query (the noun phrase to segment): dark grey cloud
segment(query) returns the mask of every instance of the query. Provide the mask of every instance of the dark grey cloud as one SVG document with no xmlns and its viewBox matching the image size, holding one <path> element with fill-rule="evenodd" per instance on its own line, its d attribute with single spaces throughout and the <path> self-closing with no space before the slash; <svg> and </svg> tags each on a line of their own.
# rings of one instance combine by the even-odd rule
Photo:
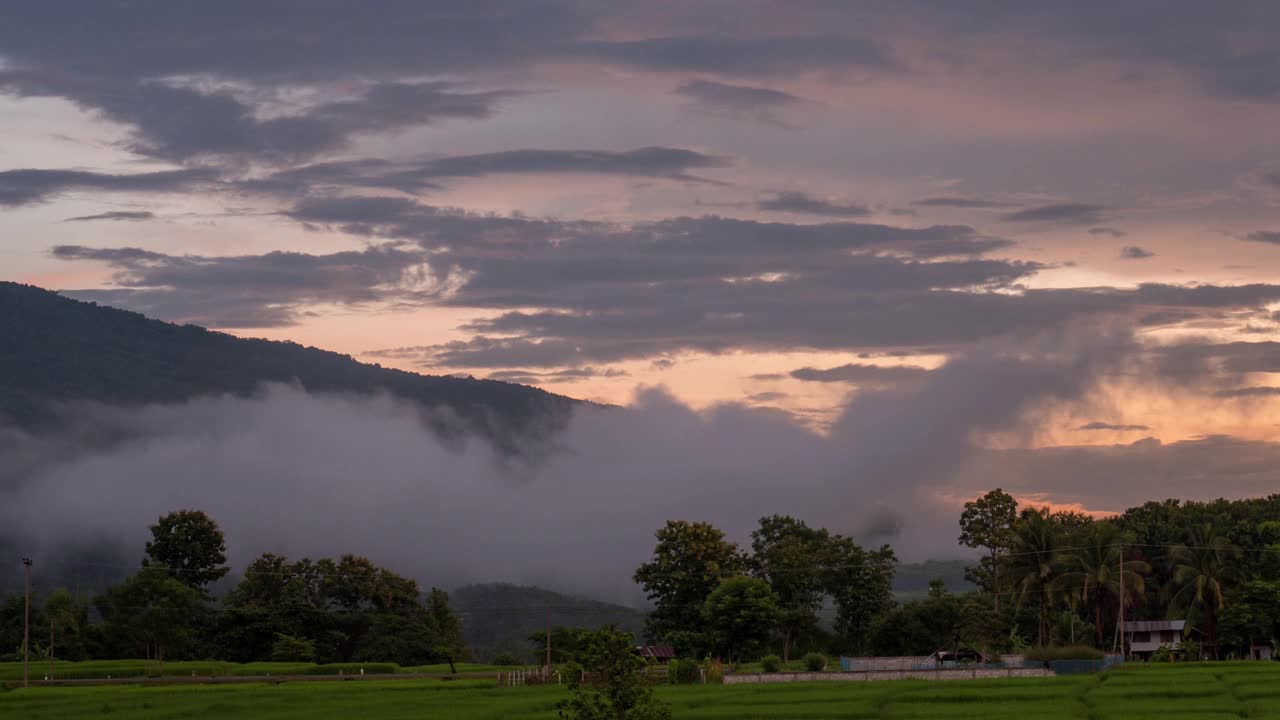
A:
<svg viewBox="0 0 1280 720">
<path fill-rule="evenodd" d="M 414 193 L 440 188 L 443 180 L 514 174 L 579 174 L 662 179 L 700 183 L 718 183 L 696 175 L 691 171 L 724 168 L 733 165 L 730 158 L 670 147 L 645 147 L 627 151 L 613 151 L 582 149 L 526 149 L 398 162 L 373 159 L 316 163 L 283 170 L 264 177 L 240 181 L 237 186 L 247 191 L 295 195 L 350 188 L 379 188 Z M 391 202 L 386 198 L 370 198 L 371 202 Z"/>
<path fill-rule="evenodd" d="M 594 378 L 609 378 L 626 377 L 630 374 L 621 369 L 611 368 L 579 367 L 581 368 L 568 368 L 547 372 L 540 372 L 518 369 L 496 371 L 488 374 L 487 379 L 523 384 L 558 383 L 575 382 L 583 379 Z"/>
<path fill-rule="evenodd" d="M 1107 208 L 1101 205 L 1081 203 L 1062 203 L 1029 208 L 1004 215 L 1005 220 L 1020 222 L 1060 222 L 1090 224 L 1099 222 L 1101 213 Z"/>
<path fill-rule="evenodd" d="M 887 384 L 918 381 L 925 377 L 929 371 L 919 366 L 885 366 L 856 363 L 849 363 L 841 366 L 823 369 L 811 367 L 804 367 L 789 372 L 790 377 L 798 380 L 820 382 L 829 382 Z"/>
<path fill-rule="evenodd" d="M 1257 386 L 1221 390 L 1214 393 L 1215 397 L 1232 399 L 1243 398 L 1272 397 L 1280 396 L 1280 387 Z"/>
<path fill-rule="evenodd" d="M 113 174 L 76 170 L 31 169 L 0 170 L 0 206 L 12 207 L 36 203 L 61 193 L 73 191 L 136 193 L 160 193 L 183 192 L 213 183 L 218 173 L 207 169 L 189 169 L 130 174 Z"/>
<path fill-rule="evenodd" d="M 702 79 L 685 82 L 675 90 L 675 94 L 690 98 L 700 103 L 708 105 L 734 109 L 750 109 L 773 108 L 805 102 L 802 98 L 786 92 L 769 88 L 730 84 Z"/>
<path fill-rule="evenodd" d="M 270 162 L 302 160 L 318 154 L 345 148 L 353 135 L 428 124 L 450 118 L 484 118 L 493 113 L 495 105 L 510 93 L 461 91 L 443 83 L 378 83 L 363 89 L 353 98 L 317 104 L 297 114 L 259 118 L 258 108 L 226 92 L 209 92 L 151 81 L 110 80 L 47 75 L 26 71 L 0 71 L 0 91 L 24 97 L 41 96 L 62 96 L 113 121 L 132 127 L 129 149 L 143 155 L 173 161 L 232 156 Z"/>
<path fill-rule="evenodd" d="M 117 288 L 106 290 L 72 290 L 67 295 L 127 308 L 158 318 L 213 327 L 268 327 L 295 324 L 309 305 L 319 303 L 362 304 L 388 301 L 422 292 L 439 292 L 437 284 L 446 280 L 432 274 L 424 264 L 425 254 L 384 247 L 322 255 L 278 251 L 262 255 L 214 257 L 176 256 L 133 248 L 91 248 L 79 246 L 54 246 L 52 255 L 60 260 L 105 262 L 115 270 L 112 279 Z"/>
<path fill-rule="evenodd" d="M 1096 431 L 1100 430 L 1105 431 L 1150 431 L 1149 427 L 1145 425 L 1135 424 L 1115 424 L 1102 421 L 1093 421 L 1075 428 L 1077 431 Z"/>
<path fill-rule="evenodd" d="M 1139 260 L 1154 257 L 1155 253 L 1138 246 L 1123 246 L 1120 251 L 1119 256 L 1123 259 Z"/>
<path fill-rule="evenodd" d="M 1260 174 L 1259 179 L 1265 184 L 1275 187 L 1280 187 L 1280 171 L 1274 172 L 1265 172 Z"/>
<path fill-rule="evenodd" d="M 107 221 L 145 221 L 155 219 L 155 214 L 149 211 L 109 211 L 103 213 L 67 218 L 64 222 Z"/>
<path fill-rule="evenodd" d="M 1257 231 L 1248 233 L 1245 237 L 1247 241 L 1271 244 L 1280 244 L 1280 231 Z"/>
<path fill-rule="evenodd" d="M 1015 205 L 1010 203 L 983 199 L 952 196 L 941 196 L 926 198 L 912 202 L 912 205 L 926 207 L 944 207 L 955 208 L 988 209 L 1007 208 Z"/>
<path fill-rule="evenodd" d="M 872 214 L 870 209 L 864 205 L 835 203 L 800 192 L 782 192 L 771 198 L 757 202 L 756 207 L 761 210 L 832 217 L 866 217 Z"/>
<path fill-rule="evenodd" d="M 1103 235 L 1115 238 L 1123 237 L 1127 236 L 1127 232 L 1116 228 L 1108 227 L 1096 227 L 1088 229 L 1089 235 L 1101 236 Z"/>
</svg>

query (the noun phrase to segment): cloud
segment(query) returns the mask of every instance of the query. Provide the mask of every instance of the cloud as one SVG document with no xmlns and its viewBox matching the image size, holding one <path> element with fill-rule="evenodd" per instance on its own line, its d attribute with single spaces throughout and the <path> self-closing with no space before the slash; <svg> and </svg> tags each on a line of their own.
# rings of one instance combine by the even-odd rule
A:
<svg viewBox="0 0 1280 720">
<path fill-rule="evenodd" d="M 762 515 L 783 511 L 837 532 L 855 534 L 896 509 L 904 520 L 896 547 L 907 559 L 955 549 L 954 530 L 941 531 L 928 498 L 979 450 L 973 443 L 975 433 L 1005 430 L 1042 403 L 1075 400 L 1131 346 L 1124 337 L 1089 338 L 997 344 L 951 360 L 917 388 L 863 393 L 844 410 L 829 437 L 810 432 L 775 412 L 728 404 L 697 413 L 658 390 L 643 390 L 628 409 L 580 407 L 548 448 L 500 462 L 484 441 L 448 446 L 427 429 L 435 417 L 388 397 L 308 394 L 296 387 L 268 386 L 255 397 L 207 397 L 176 405 L 124 409 L 77 406 L 70 417 L 80 430 L 112 427 L 114 441 L 89 445 L 68 437 L 5 436 L 6 457 L 26 457 L 21 469 L 0 463 L 0 487 L 6 488 L 0 523 L 29 550 L 63 558 L 88 545 L 135 558 L 147 523 L 177 507 L 200 507 L 222 523 L 235 566 L 264 551 L 313 556 L 354 552 L 441 586 L 486 580 L 524 581 L 617 598 L 632 594 L 631 572 L 652 550 L 652 533 L 668 519 L 687 516 L 710 521 L 743 542 Z M 467 536 L 466 553 L 422 553 L 421 547 L 442 547 Z M 353 471 L 362 478 L 359 493 L 351 493 Z M 956 508 L 942 511 L 953 526 Z"/>
<path fill-rule="evenodd" d="M 1100 421 L 1093 421 L 1075 428 L 1077 431 L 1094 431 L 1098 430 L 1109 431 L 1146 431 L 1150 430 L 1149 426 L 1137 424 L 1116 424 Z"/>
<path fill-rule="evenodd" d="M 991 209 L 1011 207 L 1011 203 L 973 198 L 950 196 L 940 196 L 921 199 L 910 203 L 915 206 L 984 209 Z"/>
<path fill-rule="evenodd" d="M 772 198 L 756 202 L 756 207 L 761 210 L 832 217 L 866 217 L 871 215 L 871 210 L 865 206 L 853 204 L 840 204 L 814 197 L 802 192 L 785 192 L 777 194 Z"/>
<path fill-rule="evenodd" d="M 839 68 L 881 73 L 897 70 L 897 64 L 887 49 L 867 38 L 831 35 L 768 35 L 753 37 L 737 37 L 721 35 L 678 35 L 619 41 L 582 43 L 575 49 L 578 54 L 620 64 L 656 71 L 700 72 L 744 76 L 770 75 L 816 68 Z"/>
<path fill-rule="evenodd" d="M 1215 397 L 1233 399 L 1237 398 L 1260 397 L 1269 397 L 1280 396 L 1280 387 L 1255 386 L 1251 387 L 1234 388 L 1220 391 L 1214 393 Z"/>
<path fill-rule="evenodd" d="M 1120 259 L 1147 259 L 1156 255 L 1152 252 L 1138 246 L 1126 246 L 1121 248 L 1120 255 Z"/>
<path fill-rule="evenodd" d="M 1271 244 L 1280 244 L 1280 231 L 1257 231 L 1248 233 L 1245 237 L 1247 241 Z"/>
<path fill-rule="evenodd" d="M 110 174 L 76 170 L 30 169 L 0 170 L 0 206 L 13 207 L 37 203 L 59 194 L 72 191 L 116 192 L 123 193 L 171 193 L 182 192 L 213 183 L 218 173 L 207 169 L 190 169 L 131 174 Z"/>
<path fill-rule="evenodd" d="M 151 81 L 110 81 L 99 78 L 81 79 L 23 71 L 0 72 L 0 90 L 23 97 L 48 96 L 64 97 L 107 118 L 132 127 L 131 151 L 139 154 L 172 161 L 241 156 L 268 162 L 296 161 L 347 147 L 353 135 L 428 124 L 451 118 L 479 119 L 492 115 L 495 105 L 511 93 L 462 91 L 443 83 L 377 83 L 364 88 L 351 98 L 320 103 L 300 112 L 263 118 L 258 108 L 224 91 L 206 92 L 196 88 L 163 84 Z"/>
<path fill-rule="evenodd" d="M 579 380 L 590 378 L 610 378 L 626 377 L 630 374 L 622 369 L 610 368 L 599 369 L 592 367 L 570 368 L 548 372 L 538 372 L 520 369 L 496 371 L 489 374 L 486 379 L 523 384 L 558 383 L 575 382 Z M 384 350 L 383 357 L 387 356 Z"/>
<path fill-rule="evenodd" d="M 924 368 L 916 366 L 886 366 L 852 363 L 825 369 L 809 367 L 800 368 L 790 372 L 789 377 L 799 380 L 818 382 L 871 383 L 891 383 L 918 381 L 925 377 L 929 371 Z"/>
<path fill-rule="evenodd" d="M 155 219 L 155 214 L 149 211 L 109 211 L 105 213 L 67 218 L 64 222 L 78 222 L 108 220 L 109 221 L 145 221 Z"/>
<path fill-rule="evenodd" d="M 1028 208 L 1004 215 L 1004 220 L 1019 222 L 1062 222 L 1088 224 L 1100 222 L 1100 213 L 1107 208 L 1101 205 L 1078 203 L 1062 203 Z"/>
<path fill-rule="evenodd" d="M 703 104 L 732 109 L 750 109 L 773 108 L 806 102 L 803 99 L 789 93 L 769 88 L 729 84 L 709 80 L 702 79 L 685 82 L 675 90 L 675 94 L 687 97 Z"/>
<path fill-rule="evenodd" d="M 1276 187 L 1280 187 L 1280 171 L 1273 172 L 1265 172 L 1260 174 L 1261 181 L 1265 184 Z"/>
<path fill-rule="evenodd" d="M 433 275 L 425 265 L 425 255 L 384 246 L 324 255 L 312 255 L 295 252 L 271 252 L 263 255 L 208 257 L 190 255 L 174 256 L 133 248 L 93 248 L 63 245 L 53 247 L 52 255 L 59 260 L 104 262 L 115 270 L 112 279 L 117 289 L 67 291 L 69 296 L 128 308 L 154 317 L 210 327 L 272 327 L 296 323 L 306 306 L 314 303 L 371 304 L 418 292 L 437 292 L 450 280 Z"/>
<path fill-rule="evenodd" d="M 748 395 L 744 398 L 747 402 L 756 403 L 771 403 L 786 399 L 789 397 L 786 393 L 775 391 L 765 391 Z"/>
<path fill-rule="evenodd" d="M 1088 230 L 1090 235 L 1100 236 L 1104 235 L 1115 238 L 1128 236 L 1126 232 L 1117 228 L 1107 227 L 1095 227 Z"/>
</svg>

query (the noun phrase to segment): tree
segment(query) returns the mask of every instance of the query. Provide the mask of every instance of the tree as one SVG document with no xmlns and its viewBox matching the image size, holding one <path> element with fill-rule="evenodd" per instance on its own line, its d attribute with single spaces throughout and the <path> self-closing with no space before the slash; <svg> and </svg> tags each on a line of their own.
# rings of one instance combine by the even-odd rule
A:
<svg viewBox="0 0 1280 720">
<path fill-rule="evenodd" d="M 308 639 L 277 633 L 271 649 L 271 660 L 278 662 L 314 662 L 316 654 L 316 646 L 314 641 Z"/>
<path fill-rule="evenodd" d="M 143 566 L 167 568 L 180 582 L 203 593 L 207 585 L 225 576 L 228 572 L 225 540 L 222 532 L 212 518 L 199 510 L 180 510 L 163 515 L 150 529 L 152 539 L 146 543 Z"/>
<path fill-rule="evenodd" d="M 1223 609 L 1226 588 L 1241 577 L 1238 565 L 1243 554 L 1240 549 L 1219 533 L 1212 524 L 1201 524 L 1189 536 L 1190 544 L 1174 547 L 1169 555 L 1174 563 L 1171 591 L 1171 607 L 1203 612 L 1204 627 L 1210 654 L 1214 659 L 1218 659 L 1216 616 Z"/>
<path fill-rule="evenodd" d="M 450 666 L 451 673 L 456 673 L 455 660 L 461 658 L 465 652 L 461 623 L 450 607 L 447 593 L 437 588 L 432 588 L 429 599 L 428 611 L 436 636 L 436 652 L 446 658 Z"/>
<path fill-rule="evenodd" d="M 896 606 L 892 589 L 896 563 L 895 553 L 887 544 L 869 552 L 849 538 L 841 535 L 834 535 L 828 540 L 823 559 L 823 586 L 836 605 L 835 631 L 850 648 L 865 649 L 874 619 Z"/>
<path fill-rule="evenodd" d="M 631 635 L 610 626 L 588 634 L 581 655 L 582 666 L 588 678 L 584 681 L 572 672 L 567 679 L 571 696 L 557 704 L 560 720 L 669 720 L 672 714 L 669 706 L 655 698 L 642 672 L 647 662 L 634 652 L 634 641 Z"/>
<path fill-rule="evenodd" d="M 1083 600 L 1093 608 L 1093 623 L 1096 647 L 1103 648 L 1104 602 L 1112 596 L 1127 606 L 1132 604 L 1134 599 L 1145 593 L 1145 576 L 1151 572 L 1150 564 L 1140 560 L 1124 560 L 1122 554 L 1125 537 L 1113 523 L 1099 522 L 1091 525 L 1084 533 L 1081 545 L 1062 555 L 1062 573 L 1058 579 L 1059 587 Z M 1125 594 L 1121 598 L 1121 588 Z"/>
<path fill-rule="evenodd" d="M 741 658 L 754 651 L 758 651 L 782 617 L 777 598 L 767 582 L 757 578 L 740 576 L 724 580 L 717 589 L 708 596 L 702 608 L 702 617 L 715 649 L 724 652 L 728 659 Z"/>
<path fill-rule="evenodd" d="M 1020 606 L 1029 597 L 1035 597 L 1038 610 L 1037 635 L 1039 645 L 1045 645 L 1049 637 L 1048 612 L 1053 603 L 1057 586 L 1055 582 L 1060 565 L 1061 543 L 1058 528 L 1052 521 L 1047 510 L 1024 509 L 1012 528 L 1013 540 L 1009 566 L 1011 581 L 1018 590 L 1018 602 Z"/>
<path fill-rule="evenodd" d="M 147 566 L 95 600 L 95 605 L 104 619 L 103 632 L 116 657 L 136 657 L 141 654 L 149 660 L 163 661 L 167 653 L 180 655 L 194 646 L 200 621 L 205 611 L 202 593 L 171 576 L 166 570 Z"/>
<path fill-rule="evenodd" d="M 744 564 L 736 546 L 726 540 L 722 531 L 705 522 L 669 521 L 656 534 L 657 542 L 652 559 L 637 569 L 633 579 L 642 586 L 654 607 L 646 625 L 646 634 L 652 637 L 666 639 L 687 651 L 700 651 L 703 635 L 700 608 L 709 594 L 716 589 L 723 578 L 737 574 Z"/>
<path fill-rule="evenodd" d="M 44 617 L 46 624 L 44 636 L 51 637 L 53 645 L 45 651 L 52 652 L 54 657 L 72 661 L 85 660 L 87 651 L 85 634 L 88 624 L 87 607 L 74 599 L 69 591 L 64 588 L 60 588 L 49 594 L 44 603 Z"/>
<path fill-rule="evenodd" d="M 958 539 L 960 544 L 973 548 L 988 548 L 990 580 L 988 589 L 992 593 L 995 610 L 999 611 L 1000 586 L 999 579 L 1000 551 L 1007 551 L 1012 538 L 1012 528 L 1017 519 L 1017 501 L 998 487 L 975 500 L 966 502 L 960 520 L 961 533 Z"/>
<path fill-rule="evenodd" d="M 752 533 L 753 556 L 750 563 L 754 574 L 767 581 L 777 598 L 781 613 L 780 626 L 783 632 L 783 662 L 788 662 L 793 641 L 817 625 L 817 612 L 823 597 L 822 564 L 829 554 L 828 549 L 829 536 L 826 530 L 816 530 L 789 516 L 774 515 L 760 519 L 760 527 Z"/>
</svg>

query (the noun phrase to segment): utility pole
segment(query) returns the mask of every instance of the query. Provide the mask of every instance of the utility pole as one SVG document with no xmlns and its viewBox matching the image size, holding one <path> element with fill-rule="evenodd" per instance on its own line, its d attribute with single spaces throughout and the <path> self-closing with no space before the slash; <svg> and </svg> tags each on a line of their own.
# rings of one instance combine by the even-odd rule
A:
<svg viewBox="0 0 1280 720">
<path fill-rule="evenodd" d="M 1125 643 L 1125 634 L 1123 629 L 1124 621 L 1125 598 L 1123 561 L 1123 544 L 1119 544 L 1119 589 L 1120 587 L 1119 611 L 1120 651 L 1123 659 L 1127 659 L 1127 653 Z"/>
<path fill-rule="evenodd" d="M 32 560 L 25 557 L 21 559 L 24 566 L 25 580 L 24 636 L 23 648 L 24 652 L 23 665 L 23 688 L 29 687 L 29 657 L 30 635 L 30 573 L 32 564 Z"/>
<path fill-rule="evenodd" d="M 547 609 L 546 630 L 546 639 L 545 664 L 549 673 L 551 666 L 551 635 L 552 631 L 551 616 L 551 610 L 549 606 Z"/>
</svg>

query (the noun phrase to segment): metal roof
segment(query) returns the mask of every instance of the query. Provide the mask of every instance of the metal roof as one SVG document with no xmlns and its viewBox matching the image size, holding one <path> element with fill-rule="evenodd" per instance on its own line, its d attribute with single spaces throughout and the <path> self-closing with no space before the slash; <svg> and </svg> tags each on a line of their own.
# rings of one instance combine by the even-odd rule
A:
<svg viewBox="0 0 1280 720">
<path fill-rule="evenodd" d="M 1123 626 L 1124 632 L 1129 632 L 1174 631 L 1182 631 L 1186 624 L 1185 620 L 1152 620 L 1147 621 L 1126 621 Z"/>
<path fill-rule="evenodd" d="M 673 646 L 665 645 L 660 645 L 656 646 L 636 646 L 636 650 L 642 657 L 653 658 L 665 658 L 670 659 L 675 657 Z"/>
</svg>

